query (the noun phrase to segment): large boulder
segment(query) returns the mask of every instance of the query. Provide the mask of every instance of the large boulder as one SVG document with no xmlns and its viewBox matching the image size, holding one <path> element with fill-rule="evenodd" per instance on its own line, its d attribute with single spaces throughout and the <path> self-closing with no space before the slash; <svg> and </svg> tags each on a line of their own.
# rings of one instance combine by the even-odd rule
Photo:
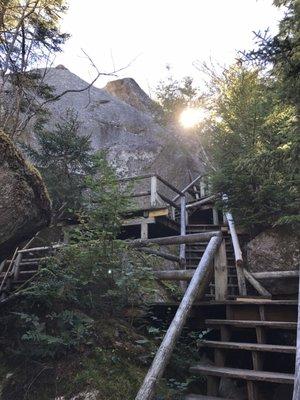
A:
<svg viewBox="0 0 300 400">
<path fill-rule="evenodd" d="M 81 124 L 80 131 L 83 135 L 89 135 L 91 139 L 93 150 L 106 150 L 110 163 L 115 167 L 118 176 L 125 176 L 156 172 L 179 187 L 184 187 L 189 181 L 189 169 L 193 177 L 204 171 L 204 167 L 199 158 L 200 150 L 196 143 L 177 127 L 171 126 L 162 126 L 158 121 L 159 107 L 139 86 L 132 78 L 120 79 L 110 82 L 102 89 L 93 86 L 86 90 L 88 84 L 67 69 L 60 66 L 56 68 L 50 68 L 45 74 L 44 83 L 52 87 L 55 94 L 67 93 L 56 101 L 47 105 L 51 117 L 48 123 L 50 129 L 71 108 L 78 113 L 78 118 Z M 34 135 L 29 132 L 27 139 L 33 146 L 36 141 Z"/>
<path fill-rule="evenodd" d="M 251 272 L 278 271 L 290 271 L 299 269 L 300 259 L 299 238 L 300 240 L 299 232 L 290 228 L 284 227 L 278 227 L 276 228 L 271 228 L 261 233 L 248 243 L 247 248 L 247 261 L 248 267 Z M 298 283 L 296 279 L 282 279 L 275 278 L 277 279 L 264 279 L 262 282 L 264 286 L 274 294 L 286 294 L 297 293 L 298 289 Z"/>
<path fill-rule="evenodd" d="M 1 200 L 0 205 L 0 254 L 1 258 L 9 254 L 12 249 L 21 242 L 32 237 L 38 231 L 49 224 L 51 216 L 51 204 L 48 196 L 47 191 L 39 174 L 23 157 L 13 144 L 7 135 L 0 131 L 0 196 Z"/>
</svg>

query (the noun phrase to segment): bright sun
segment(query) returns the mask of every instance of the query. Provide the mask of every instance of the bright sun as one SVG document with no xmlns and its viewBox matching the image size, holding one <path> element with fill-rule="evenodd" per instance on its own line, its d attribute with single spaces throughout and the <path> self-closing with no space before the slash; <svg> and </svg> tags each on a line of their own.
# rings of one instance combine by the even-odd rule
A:
<svg viewBox="0 0 300 400">
<path fill-rule="evenodd" d="M 206 111 L 202 109 L 190 108 L 185 108 L 187 109 L 183 110 L 180 116 L 179 120 L 181 125 L 185 128 L 190 128 L 194 127 L 200 123 L 206 116 Z"/>
</svg>

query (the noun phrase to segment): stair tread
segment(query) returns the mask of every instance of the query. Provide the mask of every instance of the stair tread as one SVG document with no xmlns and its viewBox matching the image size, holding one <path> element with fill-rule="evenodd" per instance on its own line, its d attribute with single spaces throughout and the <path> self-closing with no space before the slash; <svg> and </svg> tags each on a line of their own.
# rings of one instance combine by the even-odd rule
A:
<svg viewBox="0 0 300 400">
<path fill-rule="evenodd" d="M 260 326 L 278 329 L 282 328 L 295 329 L 297 328 L 297 322 L 276 321 L 272 321 L 250 320 L 244 320 L 214 319 L 208 319 L 204 322 L 208 325 L 228 325 L 240 327 L 253 327 Z"/>
<path fill-rule="evenodd" d="M 206 347 L 221 348 L 232 349 L 236 349 L 254 351 L 276 352 L 289 353 L 295 353 L 297 347 L 293 346 L 282 345 L 264 344 L 253 343 L 239 342 L 228 342 L 214 341 L 204 340 L 199 343 L 200 346 Z"/>
<path fill-rule="evenodd" d="M 229 368 L 225 367 L 207 366 L 199 364 L 191 367 L 190 370 L 193 373 L 197 373 L 215 376 L 233 378 L 237 378 L 246 380 L 263 381 L 279 383 L 294 384 L 294 375 L 292 374 L 275 372 L 261 371 L 251 370 L 245 369 Z"/>
<path fill-rule="evenodd" d="M 227 399 L 219 397 L 204 395 L 192 394 L 188 394 L 190 395 L 185 396 L 185 400 L 229 400 L 231 399 Z"/>
</svg>

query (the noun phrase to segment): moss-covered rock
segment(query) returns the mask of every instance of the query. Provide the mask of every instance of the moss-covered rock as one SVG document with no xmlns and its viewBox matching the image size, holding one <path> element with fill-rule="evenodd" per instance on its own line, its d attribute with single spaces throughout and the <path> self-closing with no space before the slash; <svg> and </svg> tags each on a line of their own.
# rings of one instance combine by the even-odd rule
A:
<svg viewBox="0 0 300 400">
<path fill-rule="evenodd" d="M 36 169 L 26 161 L 7 135 L 0 130 L 0 196 L 1 200 L 0 205 L 0 247 L 1 257 L 5 256 L 19 243 L 31 237 L 38 231 L 49 224 L 51 217 L 51 203 L 46 188 L 40 175 Z"/>
</svg>

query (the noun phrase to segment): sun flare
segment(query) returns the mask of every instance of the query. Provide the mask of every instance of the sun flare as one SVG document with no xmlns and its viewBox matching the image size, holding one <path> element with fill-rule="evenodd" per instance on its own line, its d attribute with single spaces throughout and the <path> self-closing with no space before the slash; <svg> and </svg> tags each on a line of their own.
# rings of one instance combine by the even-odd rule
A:
<svg viewBox="0 0 300 400">
<path fill-rule="evenodd" d="M 179 120 L 181 125 L 185 128 L 192 128 L 198 125 L 200 122 L 204 120 L 206 116 L 206 112 L 204 109 L 196 108 L 185 108 L 187 109 L 183 110 L 180 116 Z"/>
</svg>

